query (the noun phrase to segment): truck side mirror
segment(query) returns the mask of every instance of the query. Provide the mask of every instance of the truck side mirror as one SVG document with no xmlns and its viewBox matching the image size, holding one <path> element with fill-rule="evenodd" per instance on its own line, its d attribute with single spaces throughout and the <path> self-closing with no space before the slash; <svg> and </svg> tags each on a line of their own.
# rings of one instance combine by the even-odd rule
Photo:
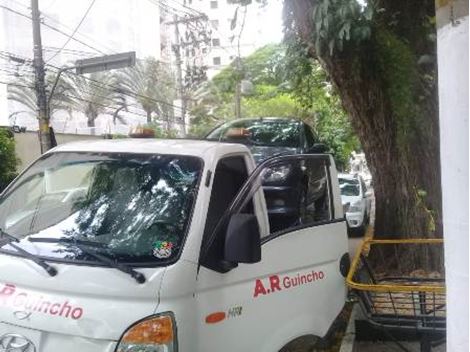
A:
<svg viewBox="0 0 470 352">
<path fill-rule="evenodd" d="M 321 143 L 315 143 L 312 147 L 308 149 L 308 153 L 313 153 L 311 154 L 318 153 L 324 153 L 327 151 L 327 147 L 325 144 Z"/>
<path fill-rule="evenodd" d="M 261 261 L 261 237 L 257 219 L 255 215 L 249 214 L 234 214 L 231 218 L 227 228 L 226 236 L 225 240 L 224 257 L 226 261 L 237 263 L 255 263 Z"/>
</svg>

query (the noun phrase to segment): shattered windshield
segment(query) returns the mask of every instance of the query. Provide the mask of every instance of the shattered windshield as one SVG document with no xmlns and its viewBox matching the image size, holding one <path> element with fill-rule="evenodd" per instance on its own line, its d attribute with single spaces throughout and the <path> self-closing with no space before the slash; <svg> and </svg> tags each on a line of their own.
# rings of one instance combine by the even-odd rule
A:
<svg viewBox="0 0 470 352">
<path fill-rule="evenodd" d="M 198 158 L 185 156 L 106 153 L 76 153 L 68 152 L 49 154 L 40 159 L 30 168 L 9 188 L 0 201 L 0 228 L 22 240 L 17 244 L 38 255 L 51 258 L 86 261 L 94 259 L 73 245 L 73 241 L 85 241 L 97 251 L 117 261 L 132 263 L 140 263 L 173 259 L 181 249 L 186 231 L 188 227 L 202 167 L 202 163 Z M 39 243 L 30 241 L 35 237 L 61 239 L 60 243 Z M 9 245 L 3 245 L 2 251 L 10 250 Z"/>
<path fill-rule="evenodd" d="M 245 143 L 251 145 L 260 146 L 279 147 L 298 148 L 300 144 L 300 126 L 299 121 L 283 119 L 276 120 L 256 119 L 246 119 L 225 124 L 217 128 L 207 136 L 207 139 L 224 141 Z"/>
</svg>

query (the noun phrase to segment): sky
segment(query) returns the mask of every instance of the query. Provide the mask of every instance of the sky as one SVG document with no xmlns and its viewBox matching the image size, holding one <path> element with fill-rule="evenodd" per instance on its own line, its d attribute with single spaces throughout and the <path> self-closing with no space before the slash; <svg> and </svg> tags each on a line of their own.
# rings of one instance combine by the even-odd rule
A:
<svg viewBox="0 0 470 352">
<path fill-rule="evenodd" d="M 282 41 L 283 36 L 282 5 L 282 0 L 270 0 L 266 8 L 266 16 L 267 17 L 263 18 L 264 22 L 259 24 L 263 26 L 262 37 L 261 42 L 268 43 L 278 43 Z"/>
</svg>

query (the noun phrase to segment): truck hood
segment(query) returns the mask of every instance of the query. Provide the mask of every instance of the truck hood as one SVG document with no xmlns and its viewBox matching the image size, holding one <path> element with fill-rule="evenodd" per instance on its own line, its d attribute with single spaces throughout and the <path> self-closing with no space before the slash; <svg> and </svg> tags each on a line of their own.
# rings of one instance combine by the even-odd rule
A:
<svg viewBox="0 0 470 352">
<path fill-rule="evenodd" d="M 45 333 L 53 333 L 78 336 L 95 339 L 118 340 L 123 333 L 131 324 L 155 312 L 158 304 L 159 291 L 166 268 L 136 269 L 145 275 L 147 280 L 144 284 L 139 284 L 130 276 L 115 269 L 110 268 L 51 263 L 58 271 L 57 276 L 51 277 L 40 267 L 26 259 L 0 253 L 0 322 L 30 329 L 39 330 Z"/>
<path fill-rule="evenodd" d="M 260 164 L 263 161 L 267 159 L 278 155 L 291 154 L 298 154 L 301 150 L 294 148 L 284 147 L 258 146 L 248 145 L 248 149 L 249 148 L 255 160 L 256 164 Z"/>
</svg>

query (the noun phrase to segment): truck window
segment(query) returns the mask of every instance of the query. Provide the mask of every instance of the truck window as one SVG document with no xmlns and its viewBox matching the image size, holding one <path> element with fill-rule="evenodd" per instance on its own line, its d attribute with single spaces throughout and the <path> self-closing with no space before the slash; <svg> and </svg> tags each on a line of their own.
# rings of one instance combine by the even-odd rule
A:
<svg viewBox="0 0 470 352">
<path fill-rule="evenodd" d="M 303 226 L 331 220 L 332 216 L 331 211 L 331 198 L 329 188 L 329 182 L 328 167 L 324 159 L 307 159 L 302 161 L 294 160 L 288 161 L 284 164 L 267 170 L 265 174 L 264 192 L 268 209 L 270 228 L 272 233 L 288 230 L 299 226 Z M 285 177 L 282 181 L 272 185 L 266 182 L 266 176 L 276 171 L 284 170 Z"/>
<path fill-rule="evenodd" d="M 160 265 L 165 262 L 176 260 L 182 247 L 190 220 L 203 163 L 195 157 L 176 155 L 79 152 L 59 152 L 45 155 L 35 163 L 11 185 L 0 201 L 0 228 L 19 238 L 22 247 L 44 257 L 59 260 L 96 262 L 94 257 L 76 249 L 70 240 L 87 241 L 95 247 L 96 252 L 120 263 L 140 263 Z M 36 237 L 48 237 L 52 239 L 70 241 L 57 244 L 33 244 L 28 240 Z"/>
<path fill-rule="evenodd" d="M 204 243 L 209 238 L 218 222 L 233 200 L 248 177 L 248 172 L 246 166 L 245 160 L 243 156 L 232 156 L 220 160 L 216 168 L 214 176 L 211 194 L 204 232 Z M 204 265 L 211 267 L 218 264 L 221 260 L 223 255 L 224 241 L 224 236 L 217 234 L 216 239 L 210 249 L 208 254 L 205 259 Z M 250 201 L 243 211 L 245 213 L 253 213 L 253 203 Z M 226 228 L 221 228 L 220 233 L 225 232 Z"/>
</svg>

